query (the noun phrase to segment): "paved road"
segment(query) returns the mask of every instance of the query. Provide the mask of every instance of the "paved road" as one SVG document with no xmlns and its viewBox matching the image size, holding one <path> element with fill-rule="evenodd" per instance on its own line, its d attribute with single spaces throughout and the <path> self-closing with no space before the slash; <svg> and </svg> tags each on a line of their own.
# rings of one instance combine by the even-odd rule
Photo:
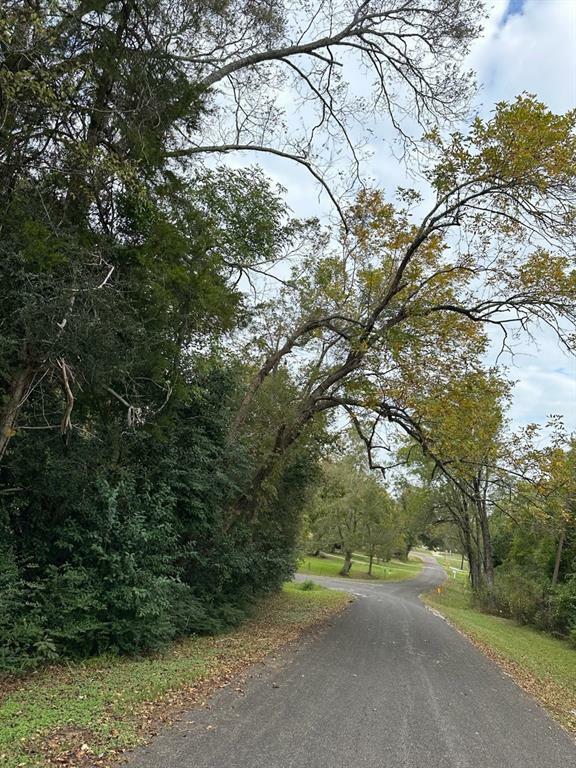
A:
<svg viewBox="0 0 576 768">
<path fill-rule="evenodd" d="M 134 768 L 392 768 L 568 768 L 576 765 L 576 743 L 502 672 L 440 618 L 428 611 L 418 600 L 418 594 L 443 579 L 440 567 L 429 563 L 418 578 L 409 582 L 382 584 L 322 579 L 317 580 L 355 592 L 358 600 L 318 638 L 254 668 L 240 695 L 232 686 L 213 696 L 209 708 L 191 711 L 182 722 L 163 732 L 150 747 L 139 751 L 129 764 Z"/>
</svg>

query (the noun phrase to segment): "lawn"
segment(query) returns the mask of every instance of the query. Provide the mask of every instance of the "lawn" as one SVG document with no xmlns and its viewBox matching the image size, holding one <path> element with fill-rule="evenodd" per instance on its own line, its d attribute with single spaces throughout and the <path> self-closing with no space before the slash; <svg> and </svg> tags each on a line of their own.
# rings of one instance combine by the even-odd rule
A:
<svg viewBox="0 0 576 768">
<path fill-rule="evenodd" d="M 448 579 L 441 588 L 425 596 L 425 602 L 444 615 L 468 636 L 488 655 L 498 663 L 526 690 L 537 699 L 567 728 L 576 733 L 576 651 L 565 641 L 528 627 L 520 626 L 511 620 L 486 614 L 472 608 L 470 604 L 470 594 L 468 584 Z"/>
<path fill-rule="evenodd" d="M 56 765 L 102 767 L 112 765 L 117 754 L 148 739 L 160 722 L 167 722 L 180 711 L 202 700 L 214 689 L 225 684 L 247 666 L 261 659 L 342 608 L 349 602 L 349 595 L 304 584 L 287 584 L 283 591 L 260 602 L 251 619 L 235 630 L 215 637 L 191 637 L 176 644 L 166 651 L 143 658 L 98 657 L 85 662 L 59 666 L 28 676 L 20 681 L 0 680 L 0 764 L 5 768 L 35 767 Z"/>
<path fill-rule="evenodd" d="M 361 555 L 354 555 L 352 568 L 348 577 L 354 579 L 369 579 L 393 581 L 397 581 L 414 578 L 420 573 L 422 566 L 422 561 L 418 559 L 405 562 L 394 560 L 381 564 L 373 563 L 372 576 L 368 576 L 368 559 Z M 299 573 L 324 576 L 339 577 L 344 561 L 344 557 L 333 555 L 327 555 L 323 557 L 306 556 L 301 559 L 298 569 Z"/>
</svg>

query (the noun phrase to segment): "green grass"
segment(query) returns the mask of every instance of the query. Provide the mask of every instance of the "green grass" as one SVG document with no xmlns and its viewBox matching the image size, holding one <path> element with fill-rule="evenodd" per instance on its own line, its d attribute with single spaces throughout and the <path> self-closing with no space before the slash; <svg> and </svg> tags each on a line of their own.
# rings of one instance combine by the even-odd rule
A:
<svg viewBox="0 0 576 768">
<path fill-rule="evenodd" d="M 195 684 L 209 685 L 206 681 L 225 679 L 296 637 L 307 628 L 344 606 L 350 600 L 348 595 L 316 586 L 312 591 L 299 584 L 288 584 L 281 593 L 265 599 L 259 604 L 250 620 L 234 631 L 215 637 L 193 637 L 176 644 L 165 652 L 141 658 L 98 657 L 85 662 L 59 666 L 31 675 L 20 681 L 0 681 L 0 764 L 3 768 L 38 767 L 50 764 L 50 759 L 66 757 L 66 765 L 75 765 L 81 757 L 91 757 L 90 765 L 96 765 L 100 755 L 106 758 L 145 740 L 149 721 L 195 702 Z"/>
<path fill-rule="evenodd" d="M 404 562 L 394 560 L 381 564 L 373 563 L 372 578 L 367 574 L 368 566 L 367 561 L 358 562 L 363 556 L 354 555 L 352 568 L 349 575 L 353 579 L 367 579 L 371 578 L 378 580 L 397 581 L 414 578 L 420 573 L 422 566 L 422 560 L 412 560 Z M 339 556 L 331 555 L 324 557 L 305 556 L 301 559 L 298 570 L 303 574 L 337 577 L 341 575 L 344 558 Z"/>
<path fill-rule="evenodd" d="M 569 729 L 576 731 L 576 652 L 567 642 L 529 627 L 520 626 L 511 620 L 483 613 L 471 606 L 468 584 L 448 579 L 443 586 L 425 596 L 425 602 L 436 609 L 467 634 L 492 656 L 527 690 L 538 699 Z"/>
</svg>

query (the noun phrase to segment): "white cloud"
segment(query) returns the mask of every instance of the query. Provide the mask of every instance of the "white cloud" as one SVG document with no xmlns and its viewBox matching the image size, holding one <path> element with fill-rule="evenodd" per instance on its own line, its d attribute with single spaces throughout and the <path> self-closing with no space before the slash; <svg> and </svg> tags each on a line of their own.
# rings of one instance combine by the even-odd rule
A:
<svg viewBox="0 0 576 768">
<path fill-rule="evenodd" d="M 514 398 L 510 413 L 511 418 L 514 425 L 525 425 L 529 423 L 544 423 L 549 416 L 558 414 L 563 415 L 565 424 L 569 431 L 576 431 L 576 415 L 575 411 L 576 395 L 576 383 L 573 370 L 572 374 L 546 371 L 538 367 L 525 367 L 522 371 L 522 375 L 514 391 Z"/>
<path fill-rule="evenodd" d="M 531 423 L 544 423 L 550 415 L 563 414 L 567 430 L 576 433 L 576 359 L 563 349 L 552 331 L 548 329 L 541 329 L 537 335 L 535 343 L 531 344 L 527 342 L 514 349 L 515 357 L 500 355 L 500 363 L 508 367 L 509 377 L 516 382 L 513 391 L 513 403 L 509 414 L 514 426 L 521 426 Z M 492 365 L 501 349 L 500 339 L 495 338 L 487 362 Z"/>
<path fill-rule="evenodd" d="M 504 17 L 508 3 L 504 0 L 497 0 L 486 24 L 484 34 L 474 47 L 469 59 L 470 65 L 478 72 L 478 79 L 482 86 L 480 97 L 484 110 L 489 111 L 495 102 L 503 99 L 508 100 L 525 91 L 536 95 L 558 113 L 576 107 L 576 2 L 572 0 L 525 0 L 521 12 Z"/>
</svg>

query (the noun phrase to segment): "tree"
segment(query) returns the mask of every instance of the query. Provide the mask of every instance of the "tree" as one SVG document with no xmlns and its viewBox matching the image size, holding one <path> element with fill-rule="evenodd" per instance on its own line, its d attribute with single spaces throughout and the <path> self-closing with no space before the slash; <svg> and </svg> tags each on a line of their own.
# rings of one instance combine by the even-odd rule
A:
<svg viewBox="0 0 576 768">
<path fill-rule="evenodd" d="M 382 115 L 406 141 L 411 140 L 404 126 L 407 115 L 421 124 L 454 118 L 465 108 L 474 85 L 470 73 L 461 71 L 461 63 L 471 41 L 480 33 L 481 4 L 460 0 L 386 0 L 355 0 L 335 3 L 309 2 L 296 10 L 287 2 L 245 4 L 231 0 L 223 4 L 212 3 L 205 14 L 198 12 L 200 30 L 179 31 L 180 51 L 169 42 L 165 54 L 185 69 L 189 82 L 197 84 L 201 96 L 214 118 L 199 130 L 184 132 L 169 156 L 182 158 L 239 151 L 270 154 L 300 164 L 321 184 L 342 215 L 330 168 L 338 168 L 340 159 L 353 165 L 353 176 L 358 179 L 361 156 L 359 133 L 365 136 L 363 123 Z M 355 96 L 356 85 L 347 77 L 359 66 L 371 85 L 365 97 Z M 294 108 L 305 118 L 297 125 L 291 116 Z M 287 91 L 291 94 L 288 109 L 281 95 Z"/>
<path fill-rule="evenodd" d="M 569 467 L 573 459 L 573 443 L 560 432 L 551 431 L 549 424 L 545 444 L 542 430 L 533 424 L 514 436 L 512 446 L 518 472 L 512 477 L 506 494 L 500 499 L 489 520 L 496 563 L 494 588 L 490 595 L 478 595 L 486 609 L 553 633 L 569 636 L 576 622 L 576 581 L 573 573 L 576 554 L 576 529 L 574 516 L 573 469 Z"/>
<path fill-rule="evenodd" d="M 576 534 L 576 446 L 573 438 L 568 451 L 556 452 L 557 462 L 553 468 L 552 478 L 555 486 L 556 498 L 552 500 L 553 508 L 553 519 L 559 529 L 557 547 L 552 578 L 552 586 L 556 585 L 559 579 L 563 552 L 569 533 Z"/>
<path fill-rule="evenodd" d="M 399 526 L 402 533 L 402 557 L 407 559 L 412 548 L 418 544 L 437 521 L 438 512 L 433 495 L 425 485 L 417 485 L 402 479 L 397 490 L 398 496 L 397 502 L 399 519 Z"/>
<path fill-rule="evenodd" d="M 379 553 L 383 558 L 388 555 L 398 534 L 394 516 L 394 505 L 383 484 L 364 467 L 365 459 L 352 444 L 342 458 L 327 460 L 323 463 L 321 481 L 305 510 L 305 516 L 308 530 L 315 548 L 332 550 L 335 544 L 344 552 L 342 575 L 347 576 L 351 570 L 353 553 L 359 550 L 367 552 L 369 559 L 368 574 L 372 573 L 373 558 Z"/>
<path fill-rule="evenodd" d="M 261 354 L 256 373 L 248 383 L 231 432 L 234 437 L 240 435 L 258 390 L 272 369 L 297 351 L 296 376 L 301 388 L 287 420 L 281 420 L 270 450 L 253 477 L 250 494 L 256 494 L 278 459 L 317 415 L 341 408 L 359 429 L 370 454 L 378 450 L 379 428 L 392 422 L 432 453 L 433 422 L 425 417 L 435 394 L 443 390 L 458 392 L 463 377 L 474 378 L 480 369 L 488 327 L 501 329 L 504 347 L 514 335 L 528 333 L 541 322 L 553 328 L 568 348 L 576 315 L 576 286 L 571 251 L 576 181 L 576 112 L 557 117 L 528 95 L 510 104 L 499 104 L 489 122 L 476 119 L 468 136 L 455 133 L 447 144 L 433 133 L 430 141 L 442 156 L 427 174 L 438 197 L 420 223 L 413 223 L 411 208 L 418 196 L 408 191 L 400 192 L 400 206 L 387 203 L 380 192 L 362 192 L 349 214 L 351 236 L 343 235 L 341 252 L 326 244 L 324 253 L 311 255 L 297 279 L 288 284 L 267 319 L 267 336 L 258 338 Z M 481 505 L 484 479 L 476 478 L 476 506 Z M 242 514 L 243 504 L 235 506 L 231 514 Z"/>
<path fill-rule="evenodd" d="M 574 437 L 567 439 L 556 423 L 557 430 L 548 437 L 548 442 L 544 447 L 538 446 L 538 441 L 541 437 L 539 428 L 535 425 L 528 427 L 515 446 L 515 451 L 519 454 L 518 461 L 521 465 L 525 474 L 525 479 L 517 482 L 514 491 L 514 498 L 520 501 L 527 517 L 537 523 L 555 542 L 555 552 L 551 577 L 551 583 L 554 587 L 559 581 L 565 544 L 576 531 L 576 477 L 575 468 L 576 451 Z"/>
<path fill-rule="evenodd" d="M 319 489 L 312 499 L 307 512 L 308 521 L 316 548 L 333 549 L 336 544 L 344 552 L 344 561 L 341 572 L 343 576 L 347 576 L 351 569 L 353 551 L 359 547 L 361 539 L 361 520 L 362 510 L 359 503 L 358 486 L 359 473 L 353 457 L 349 457 L 337 463 L 326 462 L 323 467 L 323 481 Z"/>
<path fill-rule="evenodd" d="M 203 3 L 119 0 L 26 3 L 8 0 L 0 12 L 0 87 L 3 118 L 0 130 L 0 204 L 3 238 L 2 304 L 11 323 L 1 365 L 0 462 L 17 431 L 21 410 L 30 410 L 34 429 L 40 425 L 29 395 L 33 392 L 60 401 L 60 430 L 68 436 L 79 391 L 98 371 L 99 385 L 117 408 L 127 410 L 131 424 L 157 411 L 177 385 L 171 378 L 173 357 L 199 333 L 230 329 L 238 302 L 236 288 L 241 273 L 277 260 L 283 240 L 261 213 L 272 201 L 261 178 L 252 176 L 251 194 L 245 195 L 236 173 L 203 173 L 198 164 L 201 157 L 243 148 L 274 153 L 305 166 L 329 192 L 337 207 L 336 195 L 314 167 L 314 145 L 340 134 L 355 155 L 343 115 L 358 115 L 359 102 L 351 97 L 340 75 L 352 56 L 368 66 L 378 85 L 372 107 L 383 108 L 400 130 L 392 81 L 408 85 L 408 104 L 420 118 L 446 116 L 460 107 L 468 89 L 468 77 L 458 75 L 456 63 L 478 30 L 476 4 L 452 0 L 357 2 L 308 8 L 296 15 L 288 4 L 232 1 Z M 136 348 L 134 336 L 150 323 L 147 314 L 157 301 L 163 304 L 151 323 L 170 317 L 164 332 L 170 360 L 154 361 L 154 376 L 108 365 Z M 278 90 L 293 86 L 319 118 L 307 117 L 302 133 L 288 137 L 278 109 Z M 218 126 L 224 129 L 223 143 L 215 134 Z M 153 386 L 135 385 L 146 377 Z M 216 225 L 205 229 L 205 215 Z"/>
<path fill-rule="evenodd" d="M 368 475 L 366 479 L 360 497 L 359 504 L 362 511 L 361 523 L 362 533 L 361 549 L 367 553 L 369 558 L 368 575 L 372 574 L 373 563 L 375 556 L 385 560 L 391 559 L 400 537 L 400 530 L 396 505 L 381 482 L 377 481 L 373 475 Z"/>
<path fill-rule="evenodd" d="M 507 423 L 504 415 L 510 391 L 510 383 L 494 371 L 478 370 L 464 373 L 459 381 L 454 380 L 437 390 L 430 390 L 420 409 L 429 436 L 426 450 L 412 440 L 401 453 L 407 464 L 417 469 L 417 474 L 428 490 L 431 504 L 441 519 L 450 520 L 458 530 L 461 547 L 469 562 L 472 585 L 475 590 L 482 588 L 492 591 L 494 584 L 494 561 L 490 528 L 490 515 L 499 504 L 504 490 L 510 486 L 510 471 L 517 475 L 511 462 L 510 435 L 506 434 Z"/>
</svg>

